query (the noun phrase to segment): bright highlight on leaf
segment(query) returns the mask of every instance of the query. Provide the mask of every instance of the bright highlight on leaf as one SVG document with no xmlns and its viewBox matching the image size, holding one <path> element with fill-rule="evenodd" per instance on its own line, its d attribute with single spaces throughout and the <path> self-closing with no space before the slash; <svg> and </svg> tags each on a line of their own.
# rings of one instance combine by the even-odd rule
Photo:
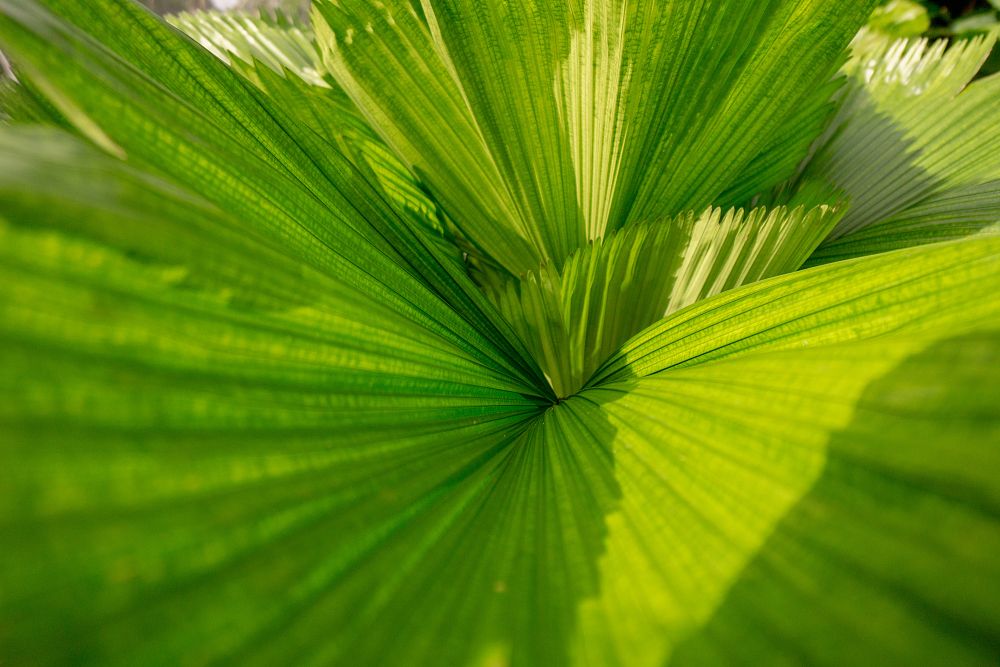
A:
<svg viewBox="0 0 1000 667">
<path fill-rule="evenodd" d="M 12 65 L 0 88 L 0 632 L 0 664 L 630 665 L 915 664 L 980 665 L 1000 661 L 1000 296 L 1000 79 L 975 77 L 997 41 L 995 32 L 948 44 L 920 39 L 927 17 L 914 3 L 810 0 L 509 0 L 314 0 L 311 26 L 283 17 L 198 12 L 160 19 L 130 0 L 0 0 L 0 46 Z"/>
</svg>

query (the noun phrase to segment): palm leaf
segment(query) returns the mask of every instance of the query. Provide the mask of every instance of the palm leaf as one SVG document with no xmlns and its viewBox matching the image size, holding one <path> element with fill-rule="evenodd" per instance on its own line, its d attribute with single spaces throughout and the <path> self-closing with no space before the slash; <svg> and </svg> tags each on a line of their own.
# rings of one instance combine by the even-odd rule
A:
<svg viewBox="0 0 1000 667">
<path fill-rule="evenodd" d="M 855 3 L 836 11 L 827 3 L 707 3 L 705 7 L 671 2 L 666 10 L 649 3 L 583 1 L 548 9 L 536 3 L 509 3 L 492 9 L 458 1 L 416 7 L 406 1 L 379 3 L 318 1 L 313 13 L 325 64 L 387 142 L 416 171 L 475 246 L 517 277 L 544 263 L 560 266 L 573 250 L 631 222 L 662 218 L 714 204 L 739 203 L 791 174 L 825 119 L 832 75 L 841 64 L 841 52 L 867 14 L 868 2 Z"/>
<path fill-rule="evenodd" d="M 842 108 L 806 168 L 804 178 L 829 182 L 848 196 L 852 205 L 829 240 L 818 252 L 812 263 L 988 232 L 1000 218 L 996 213 L 1000 202 L 1000 135 L 993 114 L 1000 87 L 1000 78 L 994 76 L 970 83 L 996 43 L 996 32 L 960 42 L 948 48 L 944 39 L 930 44 L 924 39 L 895 39 L 875 33 L 864 32 L 855 40 L 853 57 L 845 68 L 851 82 L 845 93 Z"/>
<path fill-rule="evenodd" d="M 177 20 L 214 54 L 128 0 L 0 0 L 0 47 L 11 53 L 23 82 L 63 123 L 0 127 L 0 636 L 0 656 L 26 664 L 662 665 L 667 664 L 988 664 L 997 660 L 1000 527 L 997 390 L 1000 385 L 1000 239 L 985 233 L 993 203 L 992 178 L 942 131 L 919 154 L 856 166 L 862 171 L 918 162 L 942 179 L 934 187 L 869 201 L 830 165 L 870 113 L 856 100 L 885 93 L 884 108 L 925 93 L 882 81 L 866 93 L 855 78 L 831 105 L 844 48 L 869 14 L 871 2 L 590 2 L 567 5 L 318 1 L 314 14 L 324 67 L 311 82 L 304 58 L 312 44 L 303 29 L 200 14 Z M 983 114 L 994 84 L 951 78 L 985 42 L 915 58 L 936 101 Z M 812 261 L 886 252 L 795 271 L 819 245 Z M 890 121 L 909 133 L 917 105 Z M 833 127 L 808 151 L 832 109 Z M 730 208 L 775 199 L 788 206 Z M 820 247 L 831 229 L 850 230 Z"/>
<path fill-rule="evenodd" d="M 311 29 L 286 22 L 281 24 L 269 19 L 263 11 L 258 18 L 247 14 L 199 11 L 182 13 L 169 16 L 168 20 L 217 56 L 231 64 L 237 59 L 246 63 L 261 62 L 273 70 L 280 72 L 286 70 L 293 72 L 307 82 L 320 86 L 325 84 L 315 44 L 315 38 Z"/>
<path fill-rule="evenodd" d="M 435 290 L 474 320 L 488 319 L 503 327 L 477 288 L 423 238 L 415 235 L 346 155 L 266 101 L 264 95 L 213 56 L 185 40 L 135 4 L 102 0 L 108 20 L 94 24 L 103 44 L 80 32 L 72 21 L 84 21 L 99 6 L 54 0 L 55 15 L 43 5 L 1 4 L 0 28 L 21 65 L 49 90 L 78 129 L 106 149 L 152 166 L 241 219 L 243 225 L 301 255 L 303 261 L 365 289 L 376 290 L 415 313 L 406 296 L 379 286 L 392 276 L 421 276 L 431 284 L 413 283 L 418 291 Z M 508 349 L 508 363 L 531 365 L 521 353 Z M 497 346 L 509 347 L 508 337 L 498 331 L 489 335 Z M 121 35 L 137 31 L 151 35 L 148 39 L 123 40 Z M 464 317 L 442 304 L 445 320 Z M 165 43 L 176 61 L 165 61 L 160 56 Z M 180 70 L 172 64 L 178 60 L 185 65 Z M 468 330 L 471 340 L 482 337 Z"/>
<path fill-rule="evenodd" d="M 560 273 L 549 264 L 520 282 L 509 281 L 494 288 L 494 300 L 542 366 L 558 397 L 571 396 L 622 343 L 666 314 L 728 289 L 798 269 L 835 225 L 841 211 L 823 206 L 811 210 L 779 208 L 770 211 L 760 208 L 751 211 L 710 209 L 700 216 L 683 215 L 674 220 L 633 225 L 569 257 Z"/>
<path fill-rule="evenodd" d="M 360 111 L 332 78 L 324 72 L 312 30 L 295 24 L 277 23 L 265 14 L 258 18 L 247 15 L 212 12 L 196 12 L 171 16 L 170 21 L 252 81 L 304 125 L 308 126 L 355 159 L 356 167 L 373 170 L 373 179 L 412 222 L 429 233 L 430 241 L 440 241 L 446 237 L 449 245 L 439 244 L 447 254 L 454 254 L 455 244 L 463 242 L 453 234 L 454 226 L 414 174 L 374 132 Z"/>
</svg>

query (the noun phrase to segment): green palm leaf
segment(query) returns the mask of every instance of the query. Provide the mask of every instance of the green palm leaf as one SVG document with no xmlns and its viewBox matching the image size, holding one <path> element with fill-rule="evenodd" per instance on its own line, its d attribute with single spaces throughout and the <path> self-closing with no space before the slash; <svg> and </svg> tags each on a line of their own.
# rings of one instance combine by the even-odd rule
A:
<svg viewBox="0 0 1000 667">
<path fill-rule="evenodd" d="M 239 13 L 191 12 L 169 16 L 168 20 L 223 60 L 233 65 L 234 58 L 249 64 L 258 61 L 276 71 L 290 71 L 312 84 L 321 86 L 325 85 L 315 46 L 315 38 L 310 28 L 285 21 L 280 23 L 269 18 L 265 11 L 258 17 Z"/>
<path fill-rule="evenodd" d="M 626 339 L 669 313 L 724 290 L 798 269 L 836 224 L 840 212 L 822 205 L 807 212 L 801 207 L 791 210 L 781 207 L 769 211 L 759 208 L 752 211 L 709 209 L 702 216 L 683 215 L 674 220 L 633 225 L 568 257 L 560 273 L 548 264 L 522 281 L 510 281 L 494 288 L 494 300 L 539 361 L 558 397 L 571 396 Z"/>
<path fill-rule="evenodd" d="M 226 14 L 211 12 L 195 12 L 169 16 L 170 22 L 194 38 L 220 58 L 238 69 L 271 96 L 284 101 L 284 107 L 300 122 L 308 126 L 350 154 L 357 153 L 363 164 L 375 171 L 378 184 L 417 222 L 440 237 L 446 226 L 435 203 L 426 194 L 403 163 L 381 142 L 349 99 L 323 71 L 312 29 L 271 19 L 265 13 L 260 18 L 242 14 Z M 290 72 L 296 76 L 284 76 Z"/>
<path fill-rule="evenodd" d="M 969 84 L 993 38 L 944 49 L 860 33 L 849 61 L 844 51 L 871 11 L 871 2 L 631 0 L 559 4 L 316 0 L 312 28 L 244 16 L 189 14 L 171 20 L 194 40 L 128 0 L 0 0 L 0 43 L 20 78 L 3 92 L 13 122 L 0 128 L 0 653 L 10 664 L 625 665 L 702 664 L 990 664 L 999 658 L 1000 416 L 994 397 L 1000 387 L 1000 248 L 989 110 L 998 96 L 992 78 Z M 878 150 L 888 137 L 906 137 L 899 151 Z M 961 112 L 958 130 L 939 124 Z M 972 127 L 984 145 L 960 139 Z"/>
<path fill-rule="evenodd" d="M 929 45 L 925 39 L 900 40 L 864 31 L 855 41 L 853 58 L 844 69 L 850 80 L 840 112 L 806 168 L 804 178 L 825 181 L 844 191 L 851 200 L 851 207 L 831 237 L 811 261 L 815 263 L 993 231 L 1000 217 L 1000 129 L 995 121 L 995 106 L 1000 87 L 1000 77 L 994 76 L 970 83 L 994 47 L 996 32 L 947 47 L 944 39 Z"/>
<path fill-rule="evenodd" d="M 867 12 L 868 3 L 856 3 L 844 12 L 821 2 L 745 4 L 706 3 L 705 7 L 672 2 L 666 11 L 649 4 L 580 2 L 549 9 L 536 3 L 514 3 L 491 9 L 460 2 L 413 7 L 410 3 L 321 2 L 313 9 L 325 64 L 391 147 L 418 172 L 476 247 L 516 275 L 535 270 L 540 263 L 560 264 L 575 248 L 631 222 L 659 218 L 716 204 L 739 203 L 790 174 L 822 124 L 841 52 Z M 779 55 L 793 52 L 807 55 L 790 62 Z"/>
</svg>

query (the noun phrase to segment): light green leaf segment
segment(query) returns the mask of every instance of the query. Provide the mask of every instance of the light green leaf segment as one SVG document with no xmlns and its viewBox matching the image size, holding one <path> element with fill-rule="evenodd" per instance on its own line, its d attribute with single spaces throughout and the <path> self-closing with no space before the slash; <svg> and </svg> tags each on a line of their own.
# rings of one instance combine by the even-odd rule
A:
<svg viewBox="0 0 1000 667">
<path fill-rule="evenodd" d="M 272 18 L 264 11 L 257 17 L 240 13 L 198 12 L 187 12 L 169 16 L 168 21 L 182 30 L 220 58 L 231 63 L 234 58 L 250 63 L 257 61 L 276 71 L 289 70 L 314 85 L 325 86 L 321 70 L 318 66 L 312 30 L 305 26 L 300 26 L 283 16 Z"/>
<path fill-rule="evenodd" d="M 824 181 L 842 190 L 852 200 L 850 208 L 827 243 L 817 252 L 814 263 L 981 233 L 996 233 L 1000 215 L 1000 125 L 996 122 L 1000 77 L 995 75 L 970 83 L 996 43 L 997 32 L 948 45 L 944 39 L 930 44 L 924 39 L 897 39 L 865 30 L 855 39 L 853 57 L 844 70 L 850 79 L 840 110 L 802 177 Z"/>
<path fill-rule="evenodd" d="M 315 0 L 313 28 L 270 19 L 200 13 L 172 18 L 193 40 L 129 0 L 0 0 L 0 44 L 20 78 L 1 95 L 14 111 L 0 130 L 0 657 L 2 665 L 548 665 L 995 664 L 1000 633 L 1000 244 L 992 122 L 1000 92 L 992 78 L 970 83 L 994 38 L 942 47 L 858 33 L 873 3 L 808 0 L 588 0 L 569 3 Z"/>
<path fill-rule="evenodd" d="M 495 288 L 498 306 L 525 341 L 534 342 L 533 355 L 539 360 L 558 397 L 573 395 L 593 373 L 630 335 L 661 319 L 664 315 L 725 290 L 798 269 L 831 230 L 839 217 L 837 210 L 823 206 L 806 211 L 801 207 L 791 210 L 781 207 L 769 211 L 759 208 L 752 211 L 709 209 L 700 216 L 684 214 L 675 219 L 631 226 L 570 256 L 560 273 L 549 265 L 519 281 L 511 281 Z"/>
</svg>

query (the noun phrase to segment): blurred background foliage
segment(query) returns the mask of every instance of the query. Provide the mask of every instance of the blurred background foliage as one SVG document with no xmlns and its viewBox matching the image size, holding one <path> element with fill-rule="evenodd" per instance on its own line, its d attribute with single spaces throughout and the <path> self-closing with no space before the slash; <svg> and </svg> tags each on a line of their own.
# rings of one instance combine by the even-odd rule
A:
<svg viewBox="0 0 1000 667">
<path fill-rule="evenodd" d="M 956 0 L 951 2 L 936 2 L 924 1 L 920 3 L 925 7 L 932 20 L 929 36 L 954 36 L 991 29 L 1000 25 L 1000 0 Z"/>
<path fill-rule="evenodd" d="M 954 0 L 946 2 L 936 2 L 929 0 L 887 0 L 873 15 L 871 22 L 872 27 L 896 36 L 905 37 L 924 35 L 930 37 L 960 37 L 993 29 L 1000 25 L 1000 0 Z"/>
<path fill-rule="evenodd" d="M 929 0 L 888 0 L 874 12 L 869 25 L 874 29 L 898 37 L 925 36 L 931 38 L 961 39 L 992 30 L 1000 30 L 1000 0 L 954 0 L 943 2 L 936 2 Z M 1000 50 L 996 48 L 980 72 L 980 77 L 1000 71 Z"/>
</svg>

